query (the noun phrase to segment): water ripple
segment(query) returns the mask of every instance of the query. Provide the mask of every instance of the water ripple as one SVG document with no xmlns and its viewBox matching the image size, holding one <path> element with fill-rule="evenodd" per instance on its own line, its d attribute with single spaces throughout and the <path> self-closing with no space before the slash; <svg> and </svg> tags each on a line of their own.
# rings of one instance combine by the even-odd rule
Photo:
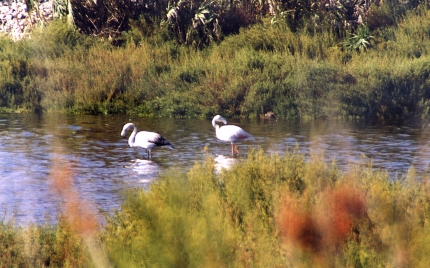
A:
<svg viewBox="0 0 430 268">
<path fill-rule="evenodd" d="M 77 191 L 81 197 L 89 202 L 101 212 L 110 212 L 120 207 L 125 190 L 137 187 L 146 188 L 163 173 L 169 170 L 187 171 L 197 162 L 202 162 L 209 156 L 213 156 L 215 163 L 215 172 L 221 172 L 237 163 L 238 159 L 230 156 L 231 145 L 217 140 L 210 120 L 189 120 L 130 118 L 123 116 L 62 116 L 0 115 L 0 219 L 14 219 L 18 224 L 35 223 L 44 223 L 47 218 L 54 220 L 63 201 L 53 189 L 51 176 L 59 161 L 65 161 L 71 170 L 70 175 L 73 189 Z M 430 164 L 430 132 L 428 128 L 421 128 L 422 124 L 412 125 L 392 125 L 376 126 L 355 122 L 314 120 L 305 122 L 277 120 L 269 124 L 257 119 L 255 121 L 243 120 L 229 120 L 229 123 L 240 125 L 255 137 L 255 141 L 239 143 L 240 159 L 246 157 L 247 147 L 261 148 L 268 154 L 282 154 L 296 150 L 308 159 L 314 154 L 324 155 L 328 163 L 335 158 L 340 167 L 346 169 L 352 164 L 357 164 L 363 161 L 363 156 L 372 161 L 374 168 L 386 169 L 393 178 L 405 173 L 413 166 L 418 172 L 427 172 Z M 175 146 L 174 150 L 159 148 L 152 151 L 153 159 L 149 160 L 145 151 L 129 147 L 127 141 L 120 136 L 121 127 L 128 122 L 134 122 L 142 130 L 157 131 L 165 137 Z"/>
</svg>

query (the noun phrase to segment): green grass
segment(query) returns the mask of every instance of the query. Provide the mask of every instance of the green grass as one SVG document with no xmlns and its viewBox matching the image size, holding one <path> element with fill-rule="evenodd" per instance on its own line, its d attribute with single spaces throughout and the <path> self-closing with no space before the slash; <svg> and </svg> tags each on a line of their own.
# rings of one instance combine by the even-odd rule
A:
<svg viewBox="0 0 430 268">
<path fill-rule="evenodd" d="M 352 166 L 346 171 L 340 170 L 335 162 L 325 163 L 322 156 L 314 155 L 307 161 L 299 152 L 288 152 L 283 156 L 266 154 L 261 150 L 250 150 L 246 159 L 238 159 L 239 163 L 219 173 L 214 172 L 215 161 L 211 158 L 197 164 L 187 173 L 168 172 L 152 184 L 149 190 L 135 189 L 130 191 L 120 209 L 113 214 L 106 217 L 106 224 L 96 231 L 88 220 L 83 222 L 72 215 L 85 213 L 80 202 L 71 204 L 69 213 L 64 214 L 56 226 L 35 226 L 17 227 L 10 223 L 1 223 L 0 228 L 0 264 L 9 267 L 54 267 L 97 267 L 109 265 L 113 267 L 323 267 L 331 266 L 352 267 L 425 267 L 430 261 L 427 253 L 430 236 L 429 228 L 430 204 L 428 175 L 416 173 L 413 168 L 393 182 L 385 170 L 376 170 L 363 158 L 363 163 Z M 63 170 L 52 175 L 59 177 L 57 184 L 67 180 L 67 172 Z"/>
<path fill-rule="evenodd" d="M 143 35 L 137 25 L 123 36 L 129 42 L 120 47 L 113 46 L 108 42 L 80 34 L 61 21 L 57 21 L 32 33 L 32 39 L 14 42 L 0 36 L 0 106 L 3 110 L 35 112 L 57 112 L 83 114 L 130 114 L 148 117 L 175 117 L 210 118 L 216 114 L 223 114 L 228 117 L 255 117 L 272 110 L 281 118 L 299 118 L 330 117 L 379 119 L 386 120 L 416 117 L 428 117 L 430 95 L 427 82 L 430 69 L 429 45 L 430 11 L 418 8 L 415 13 L 408 13 L 394 24 L 388 22 L 377 29 L 373 24 L 369 49 L 352 51 L 344 47 L 345 40 L 340 40 L 330 31 L 309 32 L 305 29 L 292 33 L 286 24 L 279 23 L 272 25 L 269 20 L 241 30 L 239 34 L 225 37 L 221 42 L 200 50 L 180 45 L 161 36 L 166 33 Z M 374 19 L 386 9 L 381 8 L 375 9 Z"/>
<path fill-rule="evenodd" d="M 336 265 L 344 267 L 396 267 L 405 265 L 420 266 L 429 262 L 428 257 L 423 253 L 427 239 L 430 202 L 427 184 L 412 170 L 396 182 L 391 182 L 386 171 L 376 171 L 368 164 L 364 163 L 345 172 L 340 171 L 335 163 L 328 165 L 318 155 L 306 162 L 303 156 L 295 152 L 288 153 L 284 156 L 273 155 L 269 156 L 260 151 L 250 151 L 247 159 L 220 174 L 213 174 L 214 163 L 211 158 L 200 164 L 196 164 L 186 175 L 167 175 L 154 184 L 148 192 L 138 190 L 129 195 L 121 210 L 111 220 L 102 236 L 114 264 L 119 267 L 127 266 L 174 267 L 178 266 L 195 267 L 283 267 L 287 266 L 300 267 L 316 266 L 323 267 Z"/>
<path fill-rule="evenodd" d="M 0 266 L 5 267 L 94 267 L 86 247 L 83 246 L 82 238 L 72 232 L 70 227 L 65 221 L 61 221 L 57 226 L 35 226 L 17 227 L 12 222 L 6 223 L 4 222 L 0 223 Z"/>
</svg>

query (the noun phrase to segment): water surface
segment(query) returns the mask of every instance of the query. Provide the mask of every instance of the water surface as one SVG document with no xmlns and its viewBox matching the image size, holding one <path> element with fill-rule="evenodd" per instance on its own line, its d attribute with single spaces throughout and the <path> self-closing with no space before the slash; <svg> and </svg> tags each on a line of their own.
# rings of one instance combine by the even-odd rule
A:
<svg viewBox="0 0 430 268">
<path fill-rule="evenodd" d="M 132 118 L 124 116 L 70 116 L 0 115 L 0 219 L 7 220 L 13 218 L 17 224 L 42 223 L 55 220 L 58 210 L 62 208 L 63 197 L 59 195 L 52 178 L 53 170 L 65 168 L 61 163 L 67 163 L 67 169 L 71 170 L 70 177 L 73 189 L 98 212 L 109 213 L 118 208 L 122 202 L 124 190 L 139 187 L 145 188 L 162 173 L 170 170 L 185 171 L 208 156 L 214 157 L 218 169 L 227 168 L 239 160 L 231 157 L 230 144 L 218 141 L 210 120 L 184 119 L 162 119 Z M 238 144 L 242 156 L 246 155 L 248 145 L 256 148 L 260 147 L 268 154 L 282 154 L 297 147 L 307 158 L 311 154 L 324 154 L 328 162 L 334 158 L 343 170 L 363 161 L 363 156 L 371 159 L 375 168 L 386 169 L 395 178 L 406 172 L 413 166 L 420 172 L 427 171 L 430 161 L 430 131 L 427 125 L 422 123 L 403 125 L 371 125 L 359 122 L 317 120 L 304 122 L 294 121 L 254 119 L 255 120 L 227 120 L 232 124 L 238 124 L 255 137 L 255 141 Z M 128 122 L 134 122 L 140 129 L 159 132 L 175 146 L 174 150 L 163 148 L 153 150 L 153 160 L 147 160 L 145 151 L 129 147 L 127 141 L 120 136 L 123 125 Z"/>
</svg>

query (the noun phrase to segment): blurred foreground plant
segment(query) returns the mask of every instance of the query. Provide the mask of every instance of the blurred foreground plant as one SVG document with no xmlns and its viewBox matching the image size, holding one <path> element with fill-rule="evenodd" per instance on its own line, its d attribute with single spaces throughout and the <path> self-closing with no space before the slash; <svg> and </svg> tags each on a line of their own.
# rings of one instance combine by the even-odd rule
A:
<svg viewBox="0 0 430 268">
<path fill-rule="evenodd" d="M 235 159 L 236 163 L 226 169 L 215 172 L 215 161 L 210 157 L 201 163 L 196 163 L 190 171 L 182 174 L 172 170 L 153 183 L 149 190 L 137 189 L 131 190 L 120 210 L 107 218 L 107 225 L 99 231 L 86 221 L 80 221 L 73 209 L 60 217 L 56 227 L 16 227 L 11 224 L 0 223 L 0 261 L 3 266 L 14 267 L 22 266 L 101 267 L 111 264 L 117 267 L 330 267 L 424 267 L 430 260 L 428 253 L 430 238 L 430 187 L 427 174 L 417 174 L 413 169 L 393 181 L 385 170 L 376 170 L 365 160 L 345 171 L 339 170 L 335 163 L 328 164 L 322 155 L 314 155 L 308 159 L 296 151 L 287 153 L 283 156 L 266 154 L 261 150 L 250 150 L 246 159 Z M 57 175 L 58 184 L 67 190 L 69 181 Z M 90 244 L 85 236 L 91 230 L 97 244 Z M 103 263 L 96 259 L 105 253 L 110 261 Z M 107 248 L 95 255 L 94 245 L 100 249 Z"/>
</svg>

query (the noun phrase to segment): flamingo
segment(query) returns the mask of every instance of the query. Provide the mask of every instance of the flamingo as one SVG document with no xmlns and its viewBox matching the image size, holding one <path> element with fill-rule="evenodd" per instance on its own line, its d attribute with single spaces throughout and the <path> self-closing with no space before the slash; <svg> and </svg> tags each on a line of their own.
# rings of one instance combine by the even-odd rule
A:
<svg viewBox="0 0 430 268">
<path fill-rule="evenodd" d="M 172 149 L 175 147 L 172 144 L 159 134 L 154 132 L 142 131 L 138 132 L 136 125 L 132 123 L 125 124 L 121 133 L 121 136 L 125 138 L 127 131 L 133 129 L 133 131 L 130 136 L 128 140 L 130 147 L 139 147 L 143 148 L 147 150 L 148 158 L 152 159 L 151 151 L 154 147 L 158 147 L 165 146 Z"/>
<path fill-rule="evenodd" d="M 212 119 L 212 124 L 216 131 L 216 136 L 219 140 L 229 142 L 231 143 L 232 156 L 234 156 L 234 149 L 236 148 L 237 153 L 239 152 L 236 145 L 236 142 L 244 140 L 254 140 L 254 137 L 241 128 L 237 126 L 233 125 L 227 125 L 227 120 L 219 115 L 217 115 Z M 225 124 L 225 125 L 220 127 L 220 126 L 215 123 L 217 122 L 221 122 Z"/>
</svg>

